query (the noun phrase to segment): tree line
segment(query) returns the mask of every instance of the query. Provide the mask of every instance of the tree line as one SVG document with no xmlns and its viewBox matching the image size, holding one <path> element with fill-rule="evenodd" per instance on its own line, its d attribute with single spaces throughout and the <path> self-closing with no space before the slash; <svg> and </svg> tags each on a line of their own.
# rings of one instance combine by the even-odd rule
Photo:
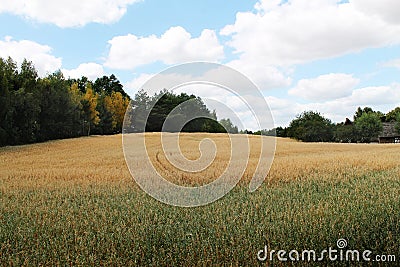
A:
<svg viewBox="0 0 400 267">
<path fill-rule="evenodd" d="M 159 132 L 163 131 L 174 132 L 187 132 L 232 133 L 238 133 L 238 128 L 234 126 L 230 119 L 224 119 L 218 120 L 215 109 L 211 112 L 201 98 L 192 94 L 190 95 L 184 93 L 176 94 L 164 89 L 150 97 L 144 90 L 140 90 L 132 101 L 131 107 L 128 111 L 128 117 L 130 121 L 124 130 L 127 132 Z"/>
<path fill-rule="evenodd" d="M 369 107 L 358 107 L 351 121 L 348 117 L 344 122 L 334 124 L 331 120 L 327 119 L 318 112 L 310 111 L 303 112 L 290 122 L 289 127 L 278 127 L 274 129 L 255 132 L 255 134 L 270 135 L 275 135 L 279 137 L 288 137 L 307 142 L 331 142 L 354 143 L 360 142 L 364 143 L 368 143 L 372 141 L 376 141 L 379 135 L 382 131 L 384 122 L 394 123 L 396 131 L 400 134 L 400 107 L 398 107 L 385 114 L 379 111 L 375 111 Z"/>
<path fill-rule="evenodd" d="M 114 75 L 99 77 L 93 82 L 84 76 L 78 79 L 66 79 L 60 70 L 41 78 L 38 74 L 32 62 L 26 60 L 18 67 L 16 62 L 11 58 L 6 59 L 0 58 L 0 146 L 25 144 L 49 140 L 75 137 L 93 134 L 112 134 L 121 132 L 124 115 L 130 100 L 129 96 L 124 92 L 122 85 Z"/>
</svg>

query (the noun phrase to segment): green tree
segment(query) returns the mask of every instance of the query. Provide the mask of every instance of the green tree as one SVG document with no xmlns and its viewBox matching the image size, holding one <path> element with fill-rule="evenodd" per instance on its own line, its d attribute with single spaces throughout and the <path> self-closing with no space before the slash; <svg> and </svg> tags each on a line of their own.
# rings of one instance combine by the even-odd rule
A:
<svg viewBox="0 0 400 267">
<path fill-rule="evenodd" d="M 40 111 L 39 103 L 37 97 L 37 73 L 31 62 L 24 60 L 18 72 L 17 64 L 10 58 L 6 60 L 0 59 L 0 144 L 3 145 L 11 144 L 11 145 L 35 142 L 37 138 L 39 127 L 38 115 Z"/>
<path fill-rule="evenodd" d="M 386 121 L 388 122 L 392 122 L 397 121 L 397 119 L 400 114 L 400 107 L 396 107 L 396 108 L 392 110 L 386 114 Z"/>
<path fill-rule="evenodd" d="M 202 122 L 201 130 L 202 132 L 217 133 L 224 133 L 226 132 L 225 128 L 218 122 L 218 120 L 215 109 L 210 113 L 209 114 L 209 118 L 203 119 Z"/>
<path fill-rule="evenodd" d="M 274 128 L 272 129 L 265 129 L 259 130 L 253 133 L 255 135 L 271 136 L 276 136 L 276 130 L 278 129 Z"/>
<path fill-rule="evenodd" d="M 41 109 L 40 116 L 40 141 L 55 139 L 67 138 L 76 136 L 78 132 L 77 127 L 80 123 L 76 121 L 76 109 L 80 107 L 74 100 L 70 90 L 71 89 L 68 83 L 65 79 L 61 71 L 58 71 L 40 80 L 38 84 L 40 87 L 40 105 Z"/>
<path fill-rule="evenodd" d="M 127 110 L 127 118 L 128 116 L 130 122 L 125 130 L 128 132 L 140 132 L 145 131 L 146 123 L 146 119 L 147 121 L 146 115 L 150 110 L 150 104 L 151 98 L 142 88 L 136 95 L 135 93 L 135 97 L 131 102 L 130 109 Z"/>
<path fill-rule="evenodd" d="M 24 59 L 21 65 L 20 71 L 17 78 L 18 82 L 18 88 L 23 88 L 28 92 L 34 92 L 37 86 L 37 82 L 38 76 L 37 72 L 32 62 L 28 61 Z"/>
<path fill-rule="evenodd" d="M 9 118 L 7 116 L 10 109 L 11 101 L 10 91 L 9 78 L 6 71 L 7 67 L 7 62 L 0 57 L 0 146 L 3 146 L 9 144 Z"/>
<path fill-rule="evenodd" d="M 137 93 L 132 101 L 132 104 L 127 116 L 131 121 L 131 129 L 125 129 L 126 131 L 141 132 L 139 131 L 156 132 L 162 131 L 165 120 L 169 119 L 166 131 L 200 132 L 225 132 L 225 130 L 217 120 L 215 111 L 211 112 L 206 106 L 201 98 L 194 95 L 189 95 L 185 93 L 177 94 L 163 90 L 150 97 L 142 90 Z M 188 122 L 184 125 L 181 125 L 185 122 Z M 197 117 L 194 119 L 190 118 Z"/>
<path fill-rule="evenodd" d="M 228 133 L 230 133 L 237 134 L 238 132 L 238 127 L 233 124 L 229 118 L 225 119 L 221 119 L 219 122 L 225 129 Z"/>
<path fill-rule="evenodd" d="M 276 128 L 276 136 L 279 137 L 288 137 L 287 131 L 287 127 L 284 128 L 279 126 L 279 127 Z"/>
<path fill-rule="evenodd" d="M 71 114 L 73 122 L 73 135 L 71 136 L 80 136 L 84 134 L 83 123 L 84 118 L 83 109 L 82 103 L 83 95 L 80 90 L 79 87 L 78 83 L 73 83 L 69 88 L 69 93 L 71 104 Z"/>
<path fill-rule="evenodd" d="M 84 94 L 86 91 L 86 89 L 89 85 L 89 83 L 91 87 L 93 83 L 87 77 L 83 76 L 81 78 L 75 79 L 68 79 L 67 82 L 70 85 L 68 86 L 72 86 L 75 82 L 76 83 L 78 88 L 80 92 Z"/>
<path fill-rule="evenodd" d="M 161 131 L 164 123 L 168 116 L 175 108 L 179 106 L 179 110 L 175 111 L 173 122 L 178 123 L 178 121 L 187 121 L 192 116 L 199 117 L 198 119 L 191 120 L 183 126 L 182 132 L 200 132 L 205 131 L 204 127 L 212 129 L 212 123 L 206 127 L 205 124 L 205 119 L 200 117 L 205 117 L 210 116 L 210 112 L 201 99 L 195 96 L 184 93 L 177 95 L 171 92 L 164 90 L 157 94 L 151 99 L 151 103 L 155 103 L 149 115 L 146 126 L 146 131 L 155 132 Z M 174 129 L 167 129 L 170 131 L 177 131 L 181 130 L 175 127 Z M 174 125 L 168 125 L 172 127 Z"/>
<path fill-rule="evenodd" d="M 8 112 L 9 121 L 10 125 L 9 126 L 10 144 L 15 145 L 21 144 L 30 143 L 37 141 L 37 137 L 39 130 L 39 124 L 38 120 L 40 111 L 40 108 L 37 102 L 33 93 L 27 92 L 23 87 L 18 90 L 12 92 L 11 101 L 11 106 Z"/>
<path fill-rule="evenodd" d="M 5 60 L 4 69 L 4 74 L 6 81 L 7 86 L 9 90 L 10 91 L 14 91 L 19 89 L 18 84 L 18 72 L 17 63 L 10 57 L 9 56 L 7 60 Z"/>
<path fill-rule="evenodd" d="M 296 117 L 296 119 L 292 120 L 288 128 L 288 136 L 295 139 L 307 142 L 327 142 L 333 140 L 333 126 L 332 122 L 328 119 L 320 115 L 320 113 L 311 111 L 306 111 Z"/>
<path fill-rule="evenodd" d="M 104 76 L 96 79 L 93 85 L 93 89 L 97 94 L 102 95 L 107 94 L 105 95 L 110 95 L 114 92 L 116 93 L 120 93 L 124 98 L 128 98 L 129 100 L 129 97 L 125 91 L 123 90 L 123 86 L 113 73 L 108 77 L 109 76 Z"/>
<path fill-rule="evenodd" d="M 359 118 L 365 113 L 372 113 L 374 112 L 372 108 L 368 107 L 364 107 L 363 109 L 360 107 L 358 107 L 355 113 L 354 117 L 354 121 L 355 121 Z"/>
<path fill-rule="evenodd" d="M 364 107 L 362 110 L 361 107 L 358 107 L 358 108 L 355 113 L 354 117 L 354 121 L 355 121 L 363 115 L 363 114 L 368 113 L 374 113 L 378 116 L 381 121 L 381 122 L 385 122 L 387 119 L 385 114 L 379 111 L 374 111 L 372 108 L 368 107 Z"/>
<path fill-rule="evenodd" d="M 370 142 L 375 138 L 377 138 L 383 127 L 379 115 L 373 112 L 369 112 L 367 113 L 363 113 L 355 122 L 355 126 L 361 142 L 365 142 L 369 143 Z"/>
<path fill-rule="evenodd" d="M 99 113 L 99 118 L 100 120 L 93 130 L 94 133 L 99 134 L 113 134 L 114 132 L 113 119 L 113 115 L 111 112 L 111 110 L 107 109 L 106 104 L 106 97 L 110 97 L 106 95 L 100 95 L 98 99 L 97 108 L 96 108 Z"/>
<path fill-rule="evenodd" d="M 358 137 L 358 135 L 356 129 L 353 124 L 347 124 L 341 123 L 336 125 L 334 133 L 334 138 L 336 142 L 347 143 L 352 143 L 357 141 Z"/>
</svg>

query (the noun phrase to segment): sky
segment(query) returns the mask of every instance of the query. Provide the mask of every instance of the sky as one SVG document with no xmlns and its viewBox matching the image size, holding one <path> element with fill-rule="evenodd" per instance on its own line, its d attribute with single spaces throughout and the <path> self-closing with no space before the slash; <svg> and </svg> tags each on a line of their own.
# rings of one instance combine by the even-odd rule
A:
<svg viewBox="0 0 400 267">
<path fill-rule="evenodd" d="M 386 113 L 400 105 L 400 15 L 400 1 L 396 0 L 285 0 L 234 1 L 211 0 L 195 1 L 171 0 L 165 1 L 157 0 L 57 0 L 0 0 L 0 57 L 11 57 L 19 63 L 25 58 L 34 63 L 41 77 L 60 69 L 66 77 L 75 78 L 86 76 L 93 80 L 104 75 L 115 74 L 132 97 L 148 79 L 169 67 L 188 62 L 201 61 L 220 63 L 237 70 L 248 77 L 259 89 L 271 109 L 276 126 L 286 126 L 300 113 L 307 110 L 317 111 L 334 122 L 341 122 L 353 116 L 356 108 L 368 106 Z M 246 128 L 257 129 L 256 125 L 239 112 Z M 222 99 L 217 90 L 202 93 Z"/>
</svg>

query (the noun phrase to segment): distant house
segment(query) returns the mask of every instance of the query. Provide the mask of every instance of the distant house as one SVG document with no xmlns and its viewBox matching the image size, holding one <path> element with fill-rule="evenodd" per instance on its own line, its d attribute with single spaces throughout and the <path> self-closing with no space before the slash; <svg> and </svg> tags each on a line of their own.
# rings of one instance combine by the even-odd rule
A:
<svg viewBox="0 0 400 267">
<path fill-rule="evenodd" d="M 379 141 L 379 143 L 400 143 L 400 133 L 398 133 L 395 127 L 395 123 L 391 122 L 393 123 L 383 123 L 383 129 L 381 133 L 378 137 Z"/>
</svg>

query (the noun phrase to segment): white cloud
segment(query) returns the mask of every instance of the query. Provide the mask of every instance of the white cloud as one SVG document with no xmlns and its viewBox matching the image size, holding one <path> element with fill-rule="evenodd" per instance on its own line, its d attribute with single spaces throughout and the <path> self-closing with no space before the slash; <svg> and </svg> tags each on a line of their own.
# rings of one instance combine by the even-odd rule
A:
<svg viewBox="0 0 400 267">
<path fill-rule="evenodd" d="M 192 38 L 191 34 L 183 28 L 179 26 L 177 27 L 172 27 L 159 37 L 152 35 L 145 37 L 140 37 L 130 34 L 123 36 L 119 36 L 115 37 L 109 41 L 110 47 L 109 53 L 105 65 L 108 67 L 118 69 L 133 69 L 139 66 L 148 64 L 160 61 L 166 64 L 174 64 L 189 61 L 216 61 L 222 59 L 224 55 L 223 47 L 219 42 L 215 32 L 207 29 L 203 30 L 200 36 L 196 38 Z"/>
<path fill-rule="evenodd" d="M 48 0 L 15 0 L 11 1 L 5 0 L 0 0 L 0 13 L 9 13 L 18 15 L 35 21 L 54 24 L 60 27 L 71 27 L 82 26 L 91 22 L 106 24 L 112 23 L 118 21 L 126 12 L 128 4 L 129 5 L 139 1 L 137 0 L 87 0 L 83 1 L 77 0 L 60 1 Z"/>
<path fill-rule="evenodd" d="M 400 6 L 400 2 L 396 0 L 378 0 L 380 1 L 372 0 L 352 0 L 352 2 L 356 8 L 360 10 L 370 16 L 377 16 L 386 21 L 390 23 L 400 23 L 400 18 L 399 14 Z"/>
<path fill-rule="evenodd" d="M 10 57 L 20 65 L 25 57 L 28 60 L 33 62 L 40 76 L 44 76 L 48 73 L 51 73 L 61 68 L 62 59 L 51 55 L 51 47 L 46 45 L 42 45 L 32 41 L 28 40 L 14 41 L 11 37 L 7 36 L 4 41 L 0 40 L 0 57 L 5 58 Z"/>
<path fill-rule="evenodd" d="M 392 8 L 400 5 L 397 0 L 385 0 L 386 6 L 379 16 L 371 16 L 359 7 L 365 2 L 360 0 L 338 4 L 336 0 L 290 0 L 286 2 L 266 0 L 262 0 L 256 6 L 256 12 L 237 12 L 235 24 L 224 27 L 220 33 L 231 37 L 228 45 L 234 48 L 235 52 L 240 54 L 240 59 L 249 62 L 263 62 L 267 65 L 279 65 L 283 66 L 307 62 L 314 60 L 339 56 L 347 53 L 359 51 L 366 48 L 379 47 L 400 43 L 400 25 L 389 19 L 389 16 L 386 11 L 396 12 L 400 9 Z M 378 5 L 384 5 L 379 1 L 373 1 Z"/>
<path fill-rule="evenodd" d="M 241 72 L 245 75 L 249 77 L 261 90 L 265 90 L 286 87 L 291 85 L 292 79 L 285 73 L 277 68 L 273 66 L 267 65 L 257 61 L 251 62 L 247 62 L 243 60 L 234 60 L 226 64 L 226 65 L 235 69 Z"/>
<path fill-rule="evenodd" d="M 354 90 L 351 96 L 344 100 L 347 100 L 349 104 L 369 105 L 378 106 L 391 104 L 395 104 L 399 103 L 400 99 L 400 84 L 392 84 L 394 85 L 387 86 L 367 87 Z"/>
<path fill-rule="evenodd" d="M 266 101 L 270 107 L 274 120 L 276 126 L 287 126 L 292 119 L 293 119 L 299 114 L 303 111 L 303 107 L 299 104 L 292 100 L 272 96 L 268 96 L 264 98 L 266 99 Z"/>
<path fill-rule="evenodd" d="M 104 70 L 102 66 L 96 63 L 81 63 L 77 68 L 69 70 L 67 69 L 62 69 L 63 75 L 67 78 L 76 78 L 74 79 L 80 78 L 83 76 L 85 76 L 91 80 L 95 80 L 95 79 L 103 76 L 104 74 Z"/>
<path fill-rule="evenodd" d="M 335 122 L 343 122 L 346 117 L 351 119 L 358 107 L 364 107 L 368 106 L 375 110 L 377 110 L 385 113 L 389 111 L 400 104 L 399 100 L 400 98 L 400 85 L 394 84 L 389 86 L 369 87 L 360 88 L 353 91 L 351 95 L 347 97 L 324 102 L 318 102 L 300 105 L 303 110 L 315 110 L 320 112 Z"/>
<path fill-rule="evenodd" d="M 133 98 L 136 93 L 143 88 L 142 88 L 145 83 L 155 75 L 156 74 L 141 73 L 143 74 L 141 74 L 133 79 L 134 80 L 129 81 L 124 84 L 124 89 L 128 95 L 129 95 Z"/>
<path fill-rule="evenodd" d="M 297 85 L 293 88 L 288 91 L 289 95 L 301 97 L 308 100 L 315 101 L 319 101 L 335 99 L 345 97 L 351 95 L 354 88 L 359 82 L 359 79 L 354 78 L 352 75 L 340 73 L 332 73 L 319 76 L 317 78 L 309 79 L 302 79 L 298 81 Z"/>
</svg>

